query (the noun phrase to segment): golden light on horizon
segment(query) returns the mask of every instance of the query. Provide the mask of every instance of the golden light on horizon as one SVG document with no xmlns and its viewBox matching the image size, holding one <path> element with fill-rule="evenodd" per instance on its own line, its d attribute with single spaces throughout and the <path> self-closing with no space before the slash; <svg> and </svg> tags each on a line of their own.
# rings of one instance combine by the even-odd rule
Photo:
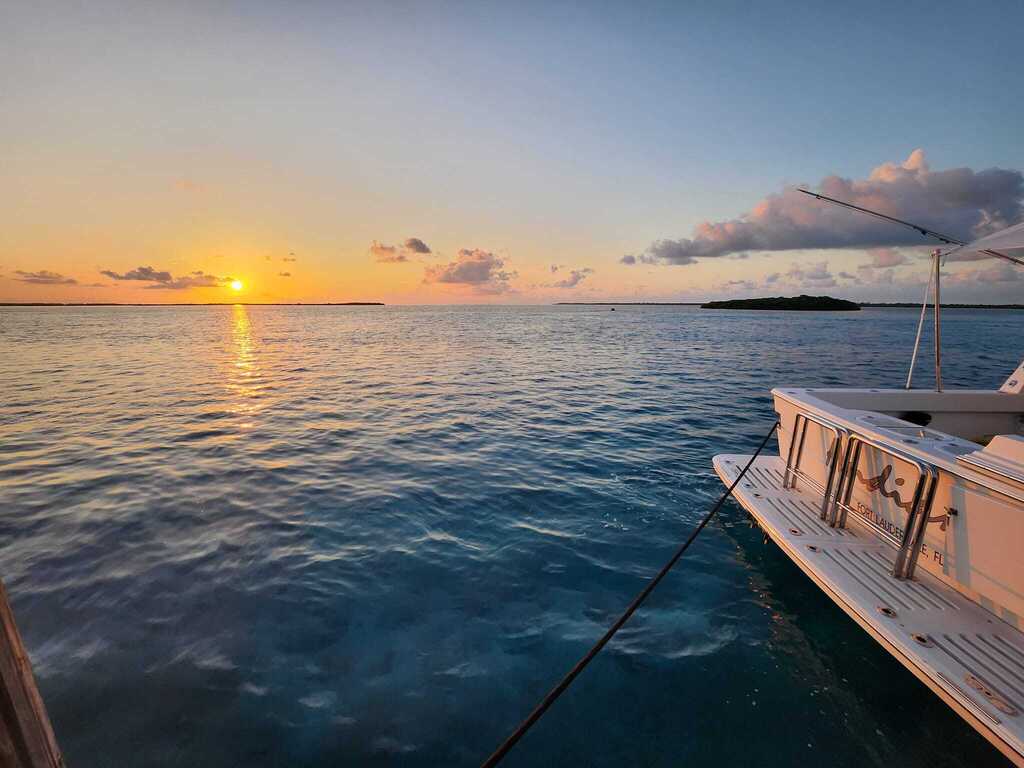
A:
<svg viewBox="0 0 1024 768">
<path fill-rule="evenodd" d="M 240 292 L 244 287 L 244 285 L 242 281 L 235 279 L 230 284 L 231 289 L 236 292 Z"/>
</svg>

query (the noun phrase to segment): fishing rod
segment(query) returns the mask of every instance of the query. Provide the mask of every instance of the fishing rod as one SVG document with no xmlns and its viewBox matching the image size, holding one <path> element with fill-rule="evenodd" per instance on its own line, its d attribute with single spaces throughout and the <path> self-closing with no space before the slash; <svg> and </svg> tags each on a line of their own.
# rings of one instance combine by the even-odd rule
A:
<svg viewBox="0 0 1024 768">
<path fill-rule="evenodd" d="M 824 195 L 800 188 L 798 191 L 818 199 L 828 202 L 915 230 L 923 236 L 934 238 L 948 245 L 963 246 L 968 244 L 963 241 L 910 222 Z M 979 251 L 990 256 L 1001 258 L 1024 267 L 1024 260 L 990 249 Z"/>
</svg>

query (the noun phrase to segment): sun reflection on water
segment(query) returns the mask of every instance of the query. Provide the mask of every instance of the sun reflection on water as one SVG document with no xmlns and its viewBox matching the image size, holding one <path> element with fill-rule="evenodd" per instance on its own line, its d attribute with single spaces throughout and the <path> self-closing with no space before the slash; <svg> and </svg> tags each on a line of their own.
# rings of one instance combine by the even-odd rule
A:
<svg viewBox="0 0 1024 768">
<path fill-rule="evenodd" d="M 232 343 L 232 364 L 226 384 L 228 388 L 234 395 L 233 411 L 240 415 L 254 416 L 260 409 L 259 399 L 263 388 L 262 375 L 258 361 L 256 344 L 248 311 L 245 305 L 237 304 L 232 307 L 231 323 Z M 252 427 L 253 422 L 249 421 L 239 426 Z"/>
</svg>

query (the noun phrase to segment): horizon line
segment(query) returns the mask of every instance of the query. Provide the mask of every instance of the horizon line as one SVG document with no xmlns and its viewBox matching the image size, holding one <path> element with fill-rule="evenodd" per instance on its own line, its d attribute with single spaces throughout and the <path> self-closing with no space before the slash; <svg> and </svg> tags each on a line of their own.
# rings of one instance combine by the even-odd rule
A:
<svg viewBox="0 0 1024 768">
<path fill-rule="evenodd" d="M 168 307 L 255 306 L 294 306 L 317 307 L 323 306 L 404 307 L 536 307 L 563 306 L 691 306 L 698 307 L 711 300 L 687 302 L 655 301 L 645 302 L 629 301 L 557 302 L 538 304 L 491 304 L 469 303 L 434 304 L 397 304 L 389 305 L 383 302 L 352 301 L 348 302 L 181 302 L 165 303 L 99 302 L 0 302 L 0 308 L 13 307 L 151 307 L 155 308 Z M 941 305 L 947 309 L 985 309 L 1024 310 L 1024 304 L 992 303 L 971 303 L 955 302 Z M 894 302 L 856 301 L 857 306 L 871 308 L 919 308 L 921 303 L 910 301 Z M 933 303 L 928 303 L 926 307 L 933 307 Z"/>
</svg>

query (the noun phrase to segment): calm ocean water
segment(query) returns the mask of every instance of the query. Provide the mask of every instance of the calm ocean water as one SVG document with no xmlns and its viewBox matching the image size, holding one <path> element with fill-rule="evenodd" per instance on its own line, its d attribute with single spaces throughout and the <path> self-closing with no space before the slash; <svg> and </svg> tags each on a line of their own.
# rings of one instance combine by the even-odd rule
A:
<svg viewBox="0 0 1024 768">
<path fill-rule="evenodd" d="M 180 308 L 0 308 L 0 568 L 69 766 L 474 766 L 495 747 L 652 576 L 721 490 L 709 463 L 715 452 L 751 450 L 772 422 L 769 388 L 782 385 L 901 386 L 917 322 L 914 310 L 870 310 L 849 314 L 727 313 L 677 307 L 398 308 L 236 307 Z M 730 504 L 633 620 L 509 757 L 508 766 L 698 766 L 795 764 L 937 766 L 1001 764 L 1003 759 L 828 600 Z M 944 329 L 946 386 L 998 387 L 1020 359 L 1022 312 L 946 311 Z M 930 382 L 927 359 L 918 382 Z"/>
</svg>

